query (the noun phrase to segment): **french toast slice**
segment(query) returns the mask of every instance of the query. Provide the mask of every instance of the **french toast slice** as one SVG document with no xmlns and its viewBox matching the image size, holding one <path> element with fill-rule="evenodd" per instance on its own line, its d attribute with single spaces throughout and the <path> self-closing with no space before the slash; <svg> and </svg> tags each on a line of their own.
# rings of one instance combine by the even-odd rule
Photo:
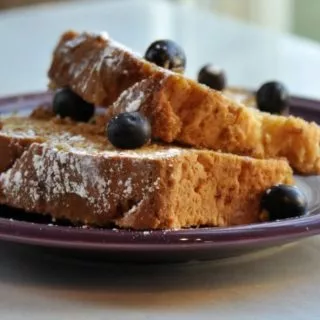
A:
<svg viewBox="0 0 320 320">
<path fill-rule="evenodd" d="M 123 90 L 127 89 L 108 111 L 109 117 L 123 111 L 140 110 L 152 120 L 153 137 L 169 143 L 175 141 L 198 148 L 205 148 L 263 159 L 284 157 L 297 172 L 305 174 L 320 174 L 320 129 L 317 125 L 292 116 L 288 117 L 271 115 L 247 108 L 241 102 L 230 100 L 236 96 L 227 92 L 226 96 L 181 75 L 176 74 L 151 64 L 121 45 L 103 35 L 84 33 L 80 34 L 69 31 L 62 36 L 54 52 L 51 66 L 49 72 L 52 87 L 61 87 L 68 86 L 84 99 L 97 105 L 107 106 L 117 98 Z"/>
<path fill-rule="evenodd" d="M 72 222 L 100 226 L 115 225 L 119 227 L 138 229 L 165 229 L 207 226 L 227 226 L 259 222 L 261 194 L 269 187 L 278 183 L 293 184 L 292 170 L 285 160 L 262 160 L 210 151 L 154 143 L 137 150 L 118 150 L 111 146 L 104 135 L 104 120 L 84 124 L 56 118 L 50 114 L 35 112 L 32 118 L 10 117 L 2 119 L 2 128 L 0 132 L 0 154 L 8 156 L 0 158 L 0 203 L 40 214 L 48 214 L 55 218 L 66 218 Z"/>
<path fill-rule="evenodd" d="M 152 126 L 152 133 L 153 137 L 169 143 L 175 141 L 198 148 L 206 148 L 241 155 L 245 155 L 263 159 L 285 157 L 295 171 L 306 174 L 320 174 L 320 128 L 315 122 L 310 123 L 298 117 L 272 115 L 268 113 L 261 112 L 256 109 L 247 107 L 226 97 L 220 92 L 212 90 L 207 87 L 178 74 L 164 74 L 158 73 L 153 76 L 145 79 L 123 92 L 113 106 L 107 109 L 107 118 L 111 118 L 117 114 L 127 111 L 139 111 L 150 119 Z"/>
</svg>

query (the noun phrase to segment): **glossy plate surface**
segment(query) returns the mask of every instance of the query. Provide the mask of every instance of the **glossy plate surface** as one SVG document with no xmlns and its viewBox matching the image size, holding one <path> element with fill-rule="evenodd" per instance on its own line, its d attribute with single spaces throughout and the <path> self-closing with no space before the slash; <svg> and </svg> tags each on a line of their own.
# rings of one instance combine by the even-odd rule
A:
<svg viewBox="0 0 320 320">
<path fill-rule="evenodd" d="M 191 229 L 176 231 L 135 231 L 111 229 L 93 229 L 71 226 L 65 224 L 53 225 L 49 218 L 27 214 L 23 212 L 0 206 L 0 239 L 13 242 L 37 246 L 50 252 L 80 258 L 86 258 L 111 261 L 151 262 L 166 262 L 200 260 L 217 259 L 236 256 L 297 241 L 297 240 L 320 233 L 320 177 L 316 176 L 305 177 L 297 176 L 297 183 L 301 188 L 308 198 L 309 214 L 303 217 L 274 222 L 265 223 L 226 228 L 213 228 Z M 2 116 L 15 112 L 27 115 L 35 106 L 52 101 L 49 93 L 38 93 L 4 98 L 0 99 L 0 112 Z M 291 113 L 320 123 L 320 102 L 299 98 L 292 98 L 291 105 Z"/>
</svg>

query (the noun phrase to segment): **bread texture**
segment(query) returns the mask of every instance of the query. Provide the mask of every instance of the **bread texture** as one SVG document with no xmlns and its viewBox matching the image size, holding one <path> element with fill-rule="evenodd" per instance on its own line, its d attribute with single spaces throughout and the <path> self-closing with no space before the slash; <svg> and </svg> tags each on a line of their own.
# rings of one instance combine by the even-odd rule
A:
<svg viewBox="0 0 320 320">
<path fill-rule="evenodd" d="M 300 118 L 289 116 L 279 116 L 261 112 L 256 109 L 247 107 L 226 97 L 222 93 L 212 90 L 207 87 L 177 74 L 159 74 L 137 83 L 123 93 L 111 108 L 107 109 L 108 118 L 125 111 L 139 111 L 149 118 L 152 124 L 152 133 L 153 137 L 169 143 L 175 141 L 198 148 L 206 148 L 241 155 L 245 155 L 263 159 L 276 158 L 286 158 L 290 164 L 297 172 L 307 174 L 320 174 L 320 127 L 315 123 L 309 123 Z"/>
<path fill-rule="evenodd" d="M 292 170 L 285 160 L 261 160 L 216 152 L 161 144 L 152 144 L 134 151 L 118 150 L 111 146 L 103 134 L 99 120 L 90 124 L 82 124 L 51 117 L 49 112 L 45 117 L 36 112 L 32 118 L 11 117 L 2 120 L 2 128 L 0 132 L 0 146 L 1 154 L 9 155 L 0 159 L 0 203 L 40 214 L 49 214 L 54 218 L 66 218 L 72 222 L 100 226 L 115 225 L 119 227 L 135 229 L 172 229 L 205 226 L 227 226 L 259 222 L 261 194 L 270 186 L 280 183 L 293 184 Z"/>
</svg>

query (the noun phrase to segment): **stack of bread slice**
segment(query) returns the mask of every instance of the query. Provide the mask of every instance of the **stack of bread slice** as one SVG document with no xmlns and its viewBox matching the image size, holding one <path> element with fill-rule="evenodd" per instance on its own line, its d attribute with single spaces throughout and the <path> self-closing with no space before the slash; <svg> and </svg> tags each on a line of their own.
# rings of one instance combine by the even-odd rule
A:
<svg viewBox="0 0 320 320">
<path fill-rule="evenodd" d="M 146 61 L 140 56 L 114 41 L 105 34 L 78 33 L 69 31 L 63 34 L 54 52 L 49 74 L 51 89 L 67 87 L 88 102 L 106 108 L 86 124 L 56 117 L 50 110 L 38 109 L 29 117 L 8 117 L 1 120 L 0 148 L 5 156 L 0 162 L 0 203 L 41 214 L 48 214 L 55 218 L 66 218 L 72 222 L 100 226 L 114 225 L 134 229 L 171 229 L 207 226 L 229 226 L 259 222 L 261 217 L 260 202 L 261 196 L 266 189 L 277 184 L 293 184 L 293 170 L 305 174 L 320 174 L 319 144 L 320 140 L 320 128 L 314 123 L 310 123 L 298 118 L 271 115 L 246 106 L 226 94 L 213 90 L 182 75 L 171 72 Z M 139 111 L 150 121 L 152 132 L 152 141 L 147 145 L 135 150 L 123 150 L 115 148 L 106 137 L 105 128 L 109 120 L 120 113 Z"/>
</svg>

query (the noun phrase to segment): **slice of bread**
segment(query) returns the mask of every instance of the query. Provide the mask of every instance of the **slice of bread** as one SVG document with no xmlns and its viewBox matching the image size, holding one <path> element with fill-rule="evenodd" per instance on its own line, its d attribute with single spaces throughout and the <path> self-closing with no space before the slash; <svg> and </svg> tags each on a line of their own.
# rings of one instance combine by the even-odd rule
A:
<svg viewBox="0 0 320 320">
<path fill-rule="evenodd" d="M 117 98 L 121 92 L 131 86 L 129 90 L 124 92 L 119 99 L 109 111 L 109 117 L 123 111 L 140 110 L 152 120 L 153 137 L 168 142 L 176 141 L 181 143 L 199 148 L 201 147 L 263 159 L 284 157 L 297 172 L 308 174 L 320 174 L 320 128 L 314 123 L 309 123 L 301 119 L 293 117 L 276 116 L 249 109 L 237 101 L 233 101 L 226 96 L 236 97 L 227 92 L 225 96 L 183 76 L 173 73 L 149 63 L 136 54 L 105 36 L 85 33 L 66 32 L 62 37 L 55 50 L 52 63 L 49 72 L 52 87 L 59 87 L 68 86 L 87 101 L 100 105 L 107 106 Z"/>
<path fill-rule="evenodd" d="M 113 106 L 107 109 L 108 118 L 125 111 L 140 111 L 149 118 L 152 124 L 152 137 L 168 142 L 175 141 L 198 148 L 202 147 L 225 152 L 265 159 L 282 157 L 287 159 L 292 167 L 298 172 L 308 174 L 320 174 L 320 127 L 315 123 L 309 123 L 299 118 L 291 116 L 279 116 L 261 112 L 253 108 L 248 108 L 228 98 L 222 94 L 187 78 L 177 74 L 158 74 L 137 83 L 122 93 Z"/>
<path fill-rule="evenodd" d="M 258 222 L 260 213 L 259 204 L 261 195 L 268 187 L 280 183 L 293 183 L 292 171 L 285 160 L 260 160 L 223 153 L 159 144 L 153 144 L 134 151 L 115 150 L 108 142 L 104 135 L 103 119 L 90 124 L 76 123 L 51 117 L 50 113 L 36 112 L 32 118 L 9 117 L 2 120 L 2 128 L 0 132 L 0 153 L 7 156 L 0 158 L 0 203 L 41 214 L 49 214 L 54 218 L 65 218 L 73 222 L 99 226 L 115 225 L 121 227 L 136 229 L 183 228 L 194 226 L 228 226 Z"/>
</svg>

